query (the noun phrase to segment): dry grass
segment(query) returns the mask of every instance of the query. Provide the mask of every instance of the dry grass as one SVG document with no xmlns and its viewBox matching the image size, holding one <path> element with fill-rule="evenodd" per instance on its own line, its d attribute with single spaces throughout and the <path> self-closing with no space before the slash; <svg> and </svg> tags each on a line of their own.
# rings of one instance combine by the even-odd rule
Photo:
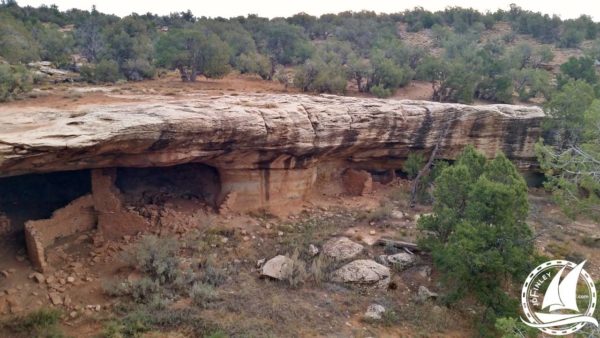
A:
<svg viewBox="0 0 600 338">
<path fill-rule="evenodd" d="M 395 209 L 393 204 L 389 202 L 384 202 L 377 208 L 373 210 L 366 212 L 361 213 L 358 217 L 363 220 L 369 223 L 374 222 L 382 222 L 387 220 L 391 218 L 392 213 Z"/>
</svg>

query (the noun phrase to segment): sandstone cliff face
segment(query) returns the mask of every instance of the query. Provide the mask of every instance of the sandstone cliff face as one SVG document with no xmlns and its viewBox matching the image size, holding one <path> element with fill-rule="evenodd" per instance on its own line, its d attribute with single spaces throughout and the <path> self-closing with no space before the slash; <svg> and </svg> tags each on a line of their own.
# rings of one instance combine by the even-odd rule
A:
<svg viewBox="0 0 600 338">
<path fill-rule="evenodd" d="M 91 194 L 99 228 L 110 237 L 133 233 L 162 223 L 163 215 L 174 214 L 169 210 L 141 208 L 131 201 L 142 201 L 154 205 L 165 205 L 168 199 L 190 199 L 220 212 L 268 209 L 272 211 L 298 205 L 316 187 L 320 189 L 332 182 L 343 182 L 349 194 L 367 194 L 372 183 L 369 171 L 385 172 L 387 177 L 379 182 L 389 181 L 411 151 L 429 152 L 439 142 L 439 158 L 452 159 L 469 143 L 491 157 L 502 150 L 524 170 L 535 165 L 534 144 L 540 135 L 540 122 L 544 115 L 540 108 L 505 105 L 471 106 L 420 101 L 397 101 L 328 96 L 284 95 L 209 96 L 195 95 L 185 100 L 153 101 L 105 106 L 83 106 L 74 112 L 42 109 L 23 111 L 5 109 L 0 112 L 0 176 L 87 169 L 92 169 L 87 182 L 91 189 L 81 192 Z M 157 194 L 151 196 L 142 189 L 139 197 L 127 190 L 127 180 L 135 178 L 141 186 L 154 184 L 163 173 L 169 185 L 156 187 Z M 134 168 L 170 167 L 154 172 Z M 185 164 L 180 171 L 171 167 Z M 188 222 L 194 222 L 196 215 L 191 215 Z M 8 199 L 4 205 L 16 205 Z"/>
<path fill-rule="evenodd" d="M 244 96 L 194 96 L 186 100 L 98 106 L 84 106 L 75 111 L 3 109 L 0 113 L 0 176 L 87 168 L 167 166 L 189 162 L 201 162 L 222 169 L 306 169 L 323 160 L 341 159 L 359 162 L 383 164 L 406 157 L 410 151 L 431 149 L 448 123 L 450 129 L 441 142 L 440 158 L 452 159 L 467 144 L 473 144 L 490 157 L 502 150 L 522 167 L 533 165 L 535 160 L 533 145 L 540 134 L 540 122 L 544 114 L 540 108 L 508 105 L 471 106 L 420 101 L 396 101 L 329 96 L 273 95 Z"/>
<path fill-rule="evenodd" d="M 37 192 L 26 198 L 6 196 L 0 200 L 0 231 L 18 231 L 23 228 L 22 214 L 44 205 L 50 191 L 65 191 L 81 197 L 43 221 L 29 222 L 25 229 L 31 259 L 40 270 L 46 269 L 44 250 L 56 236 L 64 236 L 96 225 L 106 238 L 114 238 L 156 228 L 198 226 L 204 211 L 216 210 L 223 213 L 267 209 L 273 212 L 301 204 L 312 191 L 322 191 L 336 182 L 345 184 L 345 193 L 357 195 L 370 193 L 373 181 L 370 172 L 385 173 L 378 182 L 390 182 L 408 154 L 413 151 L 428 153 L 439 143 L 438 158 L 453 159 L 469 143 L 491 157 L 501 150 L 524 170 L 535 166 L 534 144 L 541 134 L 540 124 L 544 114 L 540 108 L 505 105 L 470 106 L 419 101 L 395 101 L 328 96 L 282 95 L 257 95 L 212 97 L 195 95 L 185 100 L 157 101 L 100 106 L 84 106 L 75 111 L 1 109 L 0 114 L 0 177 L 63 171 L 58 177 L 31 175 L 0 179 L 0 186 L 20 183 L 2 190 L 10 192 L 23 190 L 21 186 Z M 188 213 L 171 207 L 189 203 Z M 83 222 L 65 222 L 65 217 Z"/>
</svg>

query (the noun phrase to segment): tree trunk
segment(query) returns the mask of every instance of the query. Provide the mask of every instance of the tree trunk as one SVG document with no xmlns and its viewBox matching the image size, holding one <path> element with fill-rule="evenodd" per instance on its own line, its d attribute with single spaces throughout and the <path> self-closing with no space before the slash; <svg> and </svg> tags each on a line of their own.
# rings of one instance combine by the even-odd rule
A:
<svg viewBox="0 0 600 338">
<path fill-rule="evenodd" d="M 179 70 L 181 78 L 183 82 L 189 82 L 190 80 L 189 74 L 188 74 L 183 66 L 180 66 L 176 68 Z"/>
<path fill-rule="evenodd" d="M 416 197 L 418 188 L 421 178 L 429 174 L 432 165 L 437 155 L 438 150 L 440 145 L 445 138 L 448 132 L 451 125 L 452 120 L 456 117 L 456 113 L 453 118 L 448 119 L 445 124 L 444 128 L 437 141 L 433 149 L 428 161 L 422 169 L 418 173 L 416 177 L 412 183 L 411 192 L 410 207 L 413 208 L 416 204 Z"/>
<path fill-rule="evenodd" d="M 273 80 L 272 79 L 276 71 L 276 67 L 277 63 L 275 58 L 274 57 L 270 57 L 269 59 L 271 67 L 270 68 L 269 76 L 269 80 Z"/>
</svg>

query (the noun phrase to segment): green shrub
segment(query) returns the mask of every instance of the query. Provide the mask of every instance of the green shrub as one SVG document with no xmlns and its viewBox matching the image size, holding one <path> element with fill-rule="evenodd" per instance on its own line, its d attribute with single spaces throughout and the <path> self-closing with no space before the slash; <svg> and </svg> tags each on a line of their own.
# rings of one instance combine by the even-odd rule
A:
<svg viewBox="0 0 600 338">
<path fill-rule="evenodd" d="M 193 337 L 203 337 L 220 332 L 219 327 L 206 321 L 199 313 L 198 309 L 194 308 L 175 309 L 162 307 L 157 307 L 145 305 L 136 305 L 132 307 L 124 306 L 116 309 L 117 318 L 106 323 L 103 332 L 104 337 L 118 338 L 129 337 L 142 337 L 144 332 L 159 330 L 163 330 L 167 331 L 172 330 L 187 332 Z M 215 337 L 223 337 L 218 335 Z"/>
<path fill-rule="evenodd" d="M 83 64 L 79 69 L 79 73 L 82 80 L 89 83 L 94 83 L 95 81 L 95 71 L 94 73 L 95 68 L 93 65 L 89 64 Z"/>
<path fill-rule="evenodd" d="M 115 61 L 109 60 L 102 60 L 96 65 L 95 70 L 95 80 L 98 82 L 108 82 L 113 83 L 117 81 L 120 77 L 119 69 L 118 65 Z"/>
<path fill-rule="evenodd" d="M 8 101 L 20 94 L 31 90 L 32 80 L 31 74 L 22 66 L 11 66 L 7 64 L 0 64 L 0 102 Z"/>
<path fill-rule="evenodd" d="M 341 66 L 335 62 L 327 63 L 319 59 L 309 59 L 296 71 L 293 82 L 295 86 L 303 91 L 311 91 L 321 93 L 342 93 L 346 91 L 347 81 L 346 73 Z"/>
<path fill-rule="evenodd" d="M 180 247 L 178 242 L 172 238 L 160 238 L 154 235 L 145 235 L 139 242 L 134 245 L 132 249 L 125 253 L 124 258 L 129 265 L 147 274 L 154 279 L 158 280 L 161 284 L 175 281 L 178 275 L 179 260 L 177 256 Z"/>
<path fill-rule="evenodd" d="M 403 170 L 407 175 L 409 179 L 413 179 L 417 176 L 419 172 L 423 167 L 425 163 L 425 157 L 420 153 L 410 153 L 407 158 L 403 165 Z"/>
<path fill-rule="evenodd" d="M 28 337 L 49 338 L 60 338 L 64 336 L 57 326 L 61 315 L 61 311 L 54 309 L 41 309 L 30 313 L 22 317 L 17 317 L 6 324 L 9 330 L 16 333 L 22 334 Z"/>
<path fill-rule="evenodd" d="M 237 67 L 242 74 L 255 74 L 259 75 L 262 79 L 266 80 L 270 80 L 273 74 L 271 72 L 271 63 L 268 57 L 264 55 L 259 53 L 254 52 L 247 54 L 243 53 L 238 57 L 237 62 Z"/>
<path fill-rule="evenodd" d="M 212 258 L 208 258 L 203 264 L 203 271 L 201 275 L 201 281 L 206 284 L 208 284 L 216 287 L 222 285 L 225 281 L 227 279 L 227 275 L 224 270 L 218 267 Z"/>
<path fill-rule="evenodd" d="M 502 317 L 497 319 L 495 323 L 495 327 L 498 332 L 502 338 L 515 338 L 536 337 L 538 332 L 537 329 L 530 327 L 526 325 L 520 320 L 515 318 L 507 317 Z"/>
<path fill-rule="evenodd" d="M 130 283 L 129 287 L 130 293 L 134 300 L 139 303 L 148 303 L 154 300 L 155 296 L 162 292 L 160 283 L 156 280 L 146 277 Z"/>
<path fill-rule="evenodd" d="M 217 297 L 217 293 L 212 285 L 203 283 L 195 283 L 189 291 L 189 295 L 192 300 L 194 304 L 202 308 L 206 308 L 210 302 L 214 301 Z"/>
<path fill-rule="evenodd" d="M 141 59 L 129 60 L 125 61 L 122 67 L 122 71 L 125 76 L 128 80 L 135 81 L 139 81 L 145 79 L 150 79 L 155 77 L 156 73 L 156 69 L 148 60 L 140 58 Z M 105 81 L 108 82 L 114 82 L 112 81 Z M 117 77 L 118 80 L 118 74 Z"/>
<path fill-rule="evenodd" d="M 118 65 L 115 61 L 107 60 L 101 60 L 98 64 L 92 65 L 82 65 L 79 71 L 81 78 L 85 81 L 91 83 L 113 83 L 120 79 L 121 75 L 120 74 Z"/>
<path fill-rule="evenodd" d="M 393 90 L 389 88 L 386 88 L 382 85 L 375 85 L 370 88 L 370 92 L 374 95 L 379 98 L 385 98 L 389 97 L 393 95 Z"/>
</svg>

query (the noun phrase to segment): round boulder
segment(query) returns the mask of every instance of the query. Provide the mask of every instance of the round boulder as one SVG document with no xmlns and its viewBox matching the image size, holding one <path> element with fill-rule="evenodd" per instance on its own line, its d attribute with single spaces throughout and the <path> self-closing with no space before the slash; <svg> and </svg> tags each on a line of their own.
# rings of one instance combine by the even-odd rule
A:
<svg viewBox="0 0 600 338">
<path fill-rule="evenodd" d="M 262 266 L 261 275 L 264 276 L 280 280 L 284 280 L 290 276 L 292 272 L 293 261 L 289 258 L 283 255 L 279 255 L 269 260 Z"/>
<path fill-rule="evenodd" d="M 323 254 L 334 259 L 335 260 L 339 261 L 351 259 L 355 257 L 363 251 L 363 246 L 350 240 L 349 238 L 345 237 L 337 237 L 329 240 L 323 245 L 322 250 Z"/>
<path fill-rule="evenodd" d="M 403 252 L 387 256 L 386 260 L 390 264 L 394 266 L 396 270 L 402 271 L 415 264 L 416 260 L 415 256 L 404 252 Z"/>
<path fill-rule="evenodd" d="M 332 273 L 332 281 L 336 282 L 360 284 L 365 285 L 375 285 L 379 287 L 387 287 L 390 281 L 390 270 L 389 268 L 374 261 L 365 259 L 363 260 L 356 260 L 345 265 Z"/>
</svg>

